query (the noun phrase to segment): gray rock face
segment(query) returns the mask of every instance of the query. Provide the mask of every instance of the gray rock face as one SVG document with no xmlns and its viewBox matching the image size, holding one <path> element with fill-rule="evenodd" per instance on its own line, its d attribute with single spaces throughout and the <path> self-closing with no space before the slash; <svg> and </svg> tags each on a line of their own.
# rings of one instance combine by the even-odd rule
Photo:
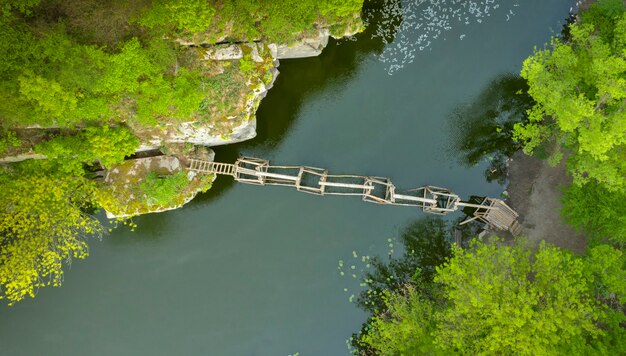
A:
<svg viewBox="0 0 626 356">
<path fill-rule="evenodd" d="M 43 155 L 39 154 L 31 153 L 26 153 L 28 154 L 23 154 L 12 156 L 4 157 L 0 158 L 0 164 L 5 163 L 13 163 L 22 161 L 30 159 L 46 159 L 47 157 Z"/>
<path fill-rule="evenodd" d="M 289 45 L 283 44 L 268 44 L 267 46 L 273 58 L 278 59 L 301 58 L 318 56 L 327 45 L 330 35 L 328 28 L 323 28 L 318 30 L 318 34 L 316 36 L 305 38 L 294 44 Z M 250 47 L 252 59 L 257 62 L 263 61 L 259 54 L 259 50 L 263 49 L 264 44 L 260 43 L 246 43 L 244 44 L 223 44 L 215 45 L 208 49 L 204 56 L 204 60 L 237 60 L 243 58 L 244 53 L 242 46 Z"/>
<path fill-rule="evenodd" d="M 252 60 L 259 63 L 263 62 L 263 58 L 260 56 L 259 51 L 264 49 L 264 44 L 260 43 L 247 43 L 243 45 L 247 47 L 251 50 L 250 56 L 251 55 Z"/>
<path fill-rule="evenodd" d="M 326 46 L 328 42 L 330 34 L 328 29 L 324 28 L 319 30 L 317 36 L 303 39 L 297 43 L 291 46 L 282 44 L 277 45 L 277 49 L 276 58 L 278 59 L 301 58 L 318 56 Z"/>
<path fill-rule="evenodd" d="M 251 51 L 250 54 L 253 61 L 258 62 L 262 62 L 263 58 L 260 56 L 259 51 L 264 45 L 261 43 L 247 43 L 243 44 L 223 44 L 215 45 L 210 48 L 205 52 L 204 59 L 207 60 L 238 60 L 243 58 L 244 52 L 241 46 L 246 46 Z"/>
<path fill-rule="evenodd" d="M 243 51 L 239 44 L 222 44 L 218 45 L 215 45 L 208 49 L 205 54 L 204 57 L 205 60 L 237 60 L 243 58 Z"/>
<path fill-rule="evenodd" d="M 231 44 L 222 44 L 213 46 L 206 51 L 204 60 L 237 60 L 243 58 L 244 54 L 243 46 L 247 46 L 250 50 L 250 54 L 253 60 L 257 62 L 264 61 L 259 53 L 269 49 L 272 58 L 276 58 L 272 72 L 273 81 L 267 85 L 259 83 L 252 96 L 246 103 L 244 111 L 248 117 L 242 124 L 234 128 L 228 136 L 213 135 L 211 125 L 197 127 L 191 122 L 178 124 L 175 135 L 168 138 L 168 142 L 186 142 L 206 146 L 216 146 L 240 142 L 254 138 L 256 134 L 256 119 L 254 114 L 262 98 L 266 96 L 267 92 L 272 86 L 275 79 L 279 73 L 277 69 L 279 63 L 278 59 L 311 57 L 319 55 L 328 43 L 330 35 L 329 30 L 324 28 L 319 30 L 317 36 L 304 39 L 292 46 L 272 44 L 265 45 L 261 43 Z M 144 144 L 139 150 L 147 150 L 157 148 L 163 143 L 156 137 L 152 142 Z"/>
</svg>

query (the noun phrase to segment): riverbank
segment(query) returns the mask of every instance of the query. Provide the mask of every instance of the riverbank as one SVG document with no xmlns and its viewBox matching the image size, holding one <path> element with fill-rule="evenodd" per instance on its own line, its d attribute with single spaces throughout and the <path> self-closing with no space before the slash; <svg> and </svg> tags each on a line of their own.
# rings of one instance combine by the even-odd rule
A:
<svg viewBox="0 0 626 356">
<path fill-rule="evenodd" d="M 566 163 L 564 159 L 555 168 L 548 165 L 547 161 L 528 156 L 519 150 L 510 160 L 508 173 L 509 179 L 508 191 L 510 206 L 519 213 L 523 236 L 533 243 L 538 243 L 543 240 L 576 253 L 584 253 L 587 246 L 587 240 L 584 235 L 566 223 L 560 213 L 562 205 L 563 189 L 572 182 L 572 177 L 567 174 Z M 578 12 L 587 10 L 597 0 L 581 0 L 576 3 Z"/>
<path fill-rule="evenodd" d="M 510 206 L 519 213 L 522 230 L 521 235 L 526 237 L 530 242 L 537 243 L 543 240 L 554 245 L 571 250 L 576 253 L 585 253 L 587 242 L 582 234 L 577 232 L 560 216 L 562 193 L 562 189 L 572 182 L 572 178 L 567 175 L 566 166 L 564 161 L 555 167 L 550 167 L 545 160 L 540 160 L 534 157 L 528 156 L 519 151 L 511 158 L 509 165 L 509 185 L 508 190 Z"/>
<path fill-rule="evenodd" d="M 113 4 L 99 5 L 88 11 L 77 3 L 66 3 L 55 0 L 41 4 L 37 2 L 20 9 L 8 7 L 5 18 L 6 38 L 14 38 L 15 57 L 4 58 L 7 70 L 0 74 L 7 85 L 2 90 L 5 105 L 0 105 L 0 169 L 9 171 L 19 179 L 29 176 L 20 167 L 38 164 L 36 171 L 50 173 L 47 168 L 68 166 L 67 161 L 78 161 L 73 172 L 66 167 L 60 170 L 62 178 L 70 180 L 79 175 L 93 180 L 94 199 L 85 199 L 106 210 L 109 216 L 124 217 L 168 210 L 181 206 L 209 185 L 193 186 L 198 182 L 189 175 L 186 183 L 164 172 L 127 168 L 145 165 L 135 160 L 152 155 L 184 163 L 193 147 L 210 147 L 250 140 L 256 136 L 256 110 L 278 76 L 279 59 L 300 58 L 319 55 L 331 38 L 350 36 L 363 30 L 364 24 L 361 18 L 363 0 L 357 0 L 337 6 L 324 1 L 307 3 L 304 7 L 286 6 L 282 3 L 263 4 L 250 8 L 248 2 L 205 2 L 201 4 L 141 3 L 129 10 Z M 152 192 L 141 189 L 153 175 L 160 187 L 176 181 L 179 190 L 167 189 L 170 196 L 155 200 Z M 95 19 L 103 19 L 102 12 L 117 18 L 118 33 L 104 32 Z M 158 208 L 147 208 L 145 203 L 159 200 Z M 180 178 L 186 166 L 181 164 L 176 173 Z M 48 13 L 58 13 L 58 19 L 50 20 Z M 57 28 L 57 22 L 67 23 L 65 27 Z M 113 151 L 116 159 L 108 159 Z M 37 57 L 31 53 L 45 53 Z M 135 172 L 127 177 L 124 172 Z"/>
</svg>

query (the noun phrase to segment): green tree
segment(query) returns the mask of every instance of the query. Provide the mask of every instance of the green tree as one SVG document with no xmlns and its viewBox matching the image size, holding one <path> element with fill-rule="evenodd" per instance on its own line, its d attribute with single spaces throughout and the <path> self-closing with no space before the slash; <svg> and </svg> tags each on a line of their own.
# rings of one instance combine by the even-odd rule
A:
<svg viewBox="0 0 626 356">
<path fill-rule="evenodd" d="M 609 191 L 604 185 L 595 182 L 589 182 L 580 186 L 576 185 L 572 185 L 566 188 L 564 192 L 563 199 L 562 214 L 567 222 L 590 237 L 595 241 L 599 242 L 607 239 L 623 246 L 626 242 L 626 193 Z"/>
<path fill-rule="evenodd" d="M 35 107 L 40 115 L 46 117 L 51 117 L 57 120 L 61 121 L 67 118 L 74 117 L 73 112 L 76 108 L 77 104 L 77 99 L 74 94 L 64 89 L 58 82 L 35 75 L 31 72 L 18 78 L 20 88 L 19 90 L 22 97 L 32 103 Z"/>
<path fill-rule="evenodd" d="M 185 33 L 203 32 L 207 30 L 211 24 L 211 20 L 215 14 L 215 8 L 206 0 L 158 0 L 153 2 L 152 7 L 139 19 L 139 23 L 149 28 L 163 27 L 166 29 L 174 29 Z"/>
<path fill-rule="evenodd" d="M 49 159 L 44 164 L 50 167 L 55 167 L 57 171 L 72 177 L 84 176 L 83 164 L 92 165 L 97 160 L 106 168 L 110 168 L 113 164 L 122 162 L 126 156 L 133 154 L 139 145 L 138 139 L 124 126 L 118 127 L 101 126 L 88 128 L 76 135 L 70 136 L 60 136 L 45 142 L 36 147 L 36 152 L 44 155 Z"/>
<path fill-rule="evenodd" d="M 0 9 L 2 16 L 7 17 L 11 16 L 14 11 L 20 13 L 27 15 L 31 13 L 31 9 L 39 4 L 42 0 L 0 0 Z"/>
<path fill-rule="evenodd" d="M 11 305 L 29 296 L 34 297 L 38 288 L 51 285 L 58 286 L 63 282 L 63 264 L 69 264 L 75 258 L 81 259 L 89 255 L 86 240 L 89 236 L 100 236 L 103 228 L 97 220 L 84 213 L 82 209 L 88 207 L 92 199 L 93 184 L 83 178 L 54 177 L 43 173 L 37 162 L 30 162 L 29 174 L 21 174 L 5 169 L 0 172 L 0 188 L 4 192 L 0 196 L 0 299 L 4 299 Z"/>
<path fill-rule="evenodd" d="M 147 198 L 147 204 L 150 206 L 167 206 L 175 201 L 179 197 L 181 192 L 189 183 L 187 175 L 183 170 L 173 175 L 160 178 L 155 172 L 151 172 L 147 175 L 145 181 L 140 185 Z"/>
<path fill-rule="evenodd" d="M 542 144 L 554 142 L 571 153 L 568 162 L 568 168 L 573 175 L 575 183 L 579 185 L 591 181 L 601 182 L 610 190 L 624 190 L 626 186 L 626 161 L 624 154 L 626 147 L 626 112 L 623 107 L 626 96 L 626 59 L 623 54 L 626 47 L 626 23 L 625 6 L 621 0 L 601 0 L 592 7 L 593 13 L 583 16 L 583 22 L 571 25 L 569 42 L 553 39 L 550 49 L 538 51 L 524 62 L 522 76 L 529 81 L 529 93 L 537 103 L 529 112 L 529 122 L 517 124 L 515 128 L 515 138 L 523 142 L 525 152 L 531 153 Z M 558 149 L 551 157 L 553 162 L 559 161 L 563 154 Z"/>
<path fill-rule="evenodd" d="M 360 13 L 363 5 L 364 0 L 323 0 L 318 2 L 320 12 L 323 16 L 334 17 L 345 17 L 353 15 L 356 13 Z"/>
<path fill-rule="evenodd" d="M 9 148 L 15 148 L 20 146 L 21 142 L 19 138 L 14 134 L 16 133 L 12 131 L 8 131 L 4 132 L 0 128 L 0 156 L 4 154 Z"/>
<path fill-rule="evenodd" d="M 471 251 L 455 249 L 453 258 L 439 269 L 434 281 L 444 285 L 444 293 L 452 305 L 441 314 L 440 327 L 436 334 L 436 343 L 441 347 L 457 349 L 469 354 L 493 353 L 530 354 L 558 354 L 573 344 L 585 344 L 585 337 L 594 337 L 602 333 L 595 323 L 600 316 L 600 311 L 587 293 L 587 282 L 584 278 L 583 262 L 569 253 L 543 243 L 531 260 L 531 251 L 520 246 L 509 247 L 492 244 L 479 244 Z"/>
<path fill-rule="evenodd" d="M 543 243 L 534 252 L 524 244 L 509 246 L 492 243 L 474 242 L 470 249 L 454 248 L 453 257 L 438 268 L 434 278 L 435 284 L 408 286 L 403 290 L 387 294 L 386 301 L 387 308 L 372 319 L 368 332 L 359 341 L 372 348 L 370 353 L 393 354 L 413 354 L 418 350 L 436 350 L 444 354 L 458 353 L 471 355 L 488 354 L 544 355 L 613 353 L 617 354 L 626 351 L 625 333 L 621 324 L 626 320 L 622 310 L 624 301 L 626 268 L 624 258 L 620 251 L 606 245 L 597 246 L 584 258 Z"/>
<path fill-rule="evenodd" d="M 373 317 L 369 324 L 369 331 L 359 340 L 360 344 L 367 347 L 366 352 L 384 355 L 440 355 L 448 354 L 436 347 L 433 336 L 437 327 L 436 310 L 439 306 L 431 300 L 425 297 L 412 286 L 408 285 L 402 292 L 388 293 L 383 293 L 386 309 L 383 313 Z"/>
</svg>

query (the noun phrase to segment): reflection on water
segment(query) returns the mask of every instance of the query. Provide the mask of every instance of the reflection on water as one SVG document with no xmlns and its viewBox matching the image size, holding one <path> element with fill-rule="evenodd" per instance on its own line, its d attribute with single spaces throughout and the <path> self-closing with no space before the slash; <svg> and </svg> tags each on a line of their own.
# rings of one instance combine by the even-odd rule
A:
<svg viewBox="0 0 626 356">
<path fill-rule="evenodd" d="M 504 74 L 491 81 L 476 98 L 473 102 L 462 104 L 456 107 L 448 119 L 449 131 L 454 144 L 449 153 L 458 157 L 460 163 L 470 166 L 476 165 L 483 160 L 488 160 L 491 164 L 485 173 L 488 180 L 497 179 L 500 183 L 505 176 L 506 159 L 519 149 L 519 145 L 515 144 L 512 139 L 513 126 L 524 119 L 527 111 L 533 106 L 534 102 L 527 92 L 528 88 L 526 80 L 517 75 L 511 74 Z"/>
<path fill-rule="evenodd" d="M 232 163 L 240 156 L 250 152 L 259 157 L 270 158 L 272 151 L 288 134 L 296 118 L 300 116 L 300 109 L 310 98 L 320 93 L 340 90 L 359 69 L 359 64 L 372 53 L 381 53 L 385 47 L 385 40 L 372 34 L 380 31 L 379 27 L 389 25 L 383 18 L 372 16 L 369 25 L 363 33 L 357 35 L 358 42 L 347 39 L 338 40 L 330 39 L 329 43 L 320 56 L 316 57 L 291 60 L 281 60 L 279 68 L 280 74 L 266 97 L 262 101 L 256 113 L 257 123 L 257 135 L 254 139 L 240 143 L 212 148 L 216 153 L 216 161 Z M 197 197 L 196 201 L 207 202 L 216 199 L 234 185 L 234 181 L 226 177 L 218 177 L 210 191 Z M 366 11 L 374 11 L 382 5 L 382 1 L 368 1 L 365 7 Z M 399 0 L 392 0 L 384 3 L 399 2 Z M 389 35 L 386 40 L 393 40 L 393 36 Z"/>
<path fill-rule="evenodd" d="M 508 21 L 516 14 L 516 8 L 520 6 L 517 1 L 495 0 L 381 0 L 382 5 L 364 10 L 364 17 L 366 22 L 379 20 L 382 25 L 377 27 L 371 34 L 372 38 L 382 39 L 385 44 L 389 44 L 377 58 L 387 64 L 386 69 L 390 75 L 407 65 L 413 63 L 419 52 L 431 50 L 433 45 L 438 41 L 445 41 L 450 30 L 475 23 L 480 24 L 493 14 L 503 17 Z M 461 40 L 467 37 L 465 33 L 457 34 Z"/>
<path fill-rule="evenodd" d="M 368 268 L 363 274 L 362 279 L 367 288 L 360 293 L 356 303 L 358 307 L 374 315 L 379 311 L 385 309 L 385 291 L 397 292 L 403 290 L 408 282 L 418 287 L 426 283 L 431 283 L 437 267 L 443 264 L 452 254 L 451 248 L 454 241 L 455 231 L 461 236 L 461 240 L 467 241 L 476 236 L 482 224 L 471 223 L 458 227 L 458 221 L 451 222 L 437 217 L 429 217 L 413 221 L 402 230 L 399 239 L 404 251 L 400 257 L 391 257 L 388 262 L 379 257 L 366 258 Z M 350 340 L 353 347 L 358 351 L 360 346 L 357 342 L 358 338 L 355 333 Z M 362 325 L 361 332 L 366 332 L 367 322 Z M 428 294 L 429 289 L 423 291 Z"/>
<path fill-rule="evenodd" d="M 71 265 L 62 288 L 42 289 L 36 299 L 11 308 L 0 307 L 0 342 L 4 355 L 285 355 L 296 352 L 308 355 L 346 355 L 345 341 L 368 316 L 347 302 L 351 293 L 342 288 L 355 284 L 354 295 L 359 294 L 359 278 L 337 276 L 336 264 L 339 259 L 354 261 L 350 252 L 386 257 L 389 236 L 402 236 L 396 231 L 423 214 L 419 210 L 397 207 L 381 207 L 354 199 L 309 196 L 278 187 L 233 186 L 228 177 L 216 181 L 216 188 L 182 209 L 139 217 L 135 234 L 119 228 L 101 242 L 92 244 L 89 260 Z M 381 41 L 364 34 L 356 41 L 331 42 L 321 57 L 283 61 L 279 78 L 259 109 L 259 137 L 246 143 L 216 148 L 218 161 L 233 162 L 239 154 L 268 158 L 276 162 L 322 166 L 331 171 L 390 176 L 400 186 L 409 187 L 429 183 L 451 188 L 463 196 L 500 194 L 501 186 L 485 183 L 482 174 L 485 164 L 468 169 L 441 153 L 451 144 L 446 121 L 454 107 L 465 101 L 471 102 L 498 73 L 515 72 L 534 47 L 550 39 L 550 28 L 561 21 L 574 0 L 525 0 L 514 19 L 508 22 L 493 16 L 481 25 L 464 27 L 467 37 L 438 42 L 429 55 L 420 56 L 399 75 L 388 76 L 382 63 L 373 56 L 385 48 Z"/>
<path fill-rule="evenodd" d="M 440 217 L 427 217 L 412 222 L 402 230 L 399 239 L 404 248 L 404 252 L 400 257 L 392 258 L 387 263 L 381 257 L 372 257 L 371 262 L 371 270 L 365 272 L 363 280 L 367 281 L 368 289 L 361 292 L 357 300 L 357 306 L 369 312 L 373 312 L 384 307 L 384 302 L 382 292 L 386 290 L 396 290 L 408 281 L 412 280 L 418 268 L 422 270 L 422 277 L 429 279 L 434 274 L 435 268 L 444 262 L 451 254 L 452 231 L 453 227 Z"/>
</svg>

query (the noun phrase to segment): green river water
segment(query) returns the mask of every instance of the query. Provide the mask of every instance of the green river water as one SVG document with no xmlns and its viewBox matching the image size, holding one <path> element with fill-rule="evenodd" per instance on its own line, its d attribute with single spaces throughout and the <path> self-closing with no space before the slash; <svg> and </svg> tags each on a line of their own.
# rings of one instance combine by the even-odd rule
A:
<svg viewBox="0 0 626 356">
<path fill-rule="evenodd" d="M 358 280 L 337 274 L 338 260 L 352 261 L 354 251 L 359 255 L 385 255 L 389 249 L 387 238 L 395 237 L 403 226 L 425 214 L 412 208 L 372 205 L 352 197 L 316 197 L 283 187 L 261 187 L 232 183 L 232 178 L 220 177 L 212 190 L 178 210 L 135 218 L 138 227 L 134 233 L 120 227 L 100 241 L 92 241 L 90 258 L 75 262 L 67 269 L 63 287 L 42 289 L 35 298 L 12 307 L 0 306 L 0 355 L 290 355 L 347 355 L 346 338 L 358 330 L 366 315 L 347 300 L 358 291 Z M 503 0 L 489 17 L 444 31 L 426 50 L 417 52 L 413 62 L 389 76 L 388 65 L 375 57 L 384 47 L 370 32 L 357 36 L 357 41 L 331 42 L 320 57 L 281 61 L 280 75 L 258 110 L 258 137 L 248 142 L 216 148 L 218 161 L 231 162 L 240 154 L 266 158 L 277 164 L 307 165 L 326 168 L 333 172 L 390 177 L 398 187 L 411 188 L 426 184 L 449 188 L 466 199 L 470 194 L 498 196 L 504 188 L 483 178 L 484 164 L 467 169 L 450 150 L 459 138 L 450 134 L 450 116 L 456 106 L 473 101 L 490 81 L 505 73 L 519 72 L 523 59 L 561 30 L 572 0 Z"/>
</svg>

